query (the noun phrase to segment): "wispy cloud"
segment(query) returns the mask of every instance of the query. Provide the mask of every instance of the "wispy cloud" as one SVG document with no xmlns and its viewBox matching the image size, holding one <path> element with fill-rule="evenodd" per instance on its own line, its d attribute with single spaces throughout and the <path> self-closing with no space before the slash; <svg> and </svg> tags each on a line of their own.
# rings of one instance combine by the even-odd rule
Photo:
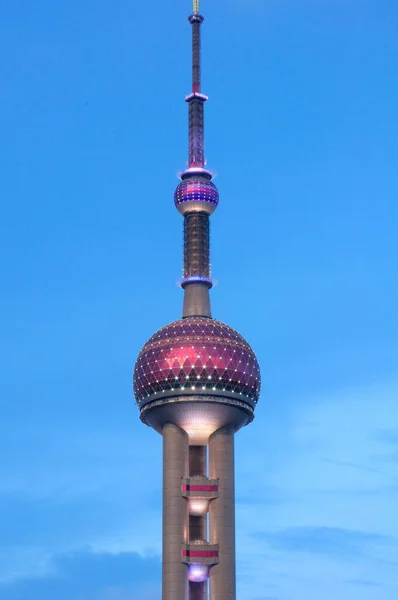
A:
<svg viewBox="0 0 398 600">
<path fill-rule="evenodd" d="M 133 553 L 123 553 L 116 555 L 108 553 L 97 553 L 87 550 L 69 554 L 55 556 L 51 562 L 48 573 L 40 577 L 23 578 L 0 586 L 0 600 L 18 600 L 22 599 L 37 600 L 90 600 L 150 600 L 158 597 L 160 590 L 160 557 L 143 558 Z"/>
<path fill-rule="evenodd" d="M 325 600 L 351 597 L 353 581 L 369 581 L 369 571 L 376 586 L 383 581 L 383 588 L 368 586 L 362 597 L 367 600 L 394 600 L 398 592 L 396 577 L 396 550 L 398 546 L 398 518 L 395 510 L 398 474 L 396 463 L 382 458 L 395 449 L 395 436 L 391 434 L 391 423 L 398 423 L 398 407 L 396 403 L 398 385 L 391 384 L 360 389 L 350 389 L 326 397 L 303 400 L 295 404 L 286 422 L 273 423 L 266 436 L 261 431 L 247 436 L 240 449 L 244 475 L 243 482 L 239 476 L 237 484 L 249 489 L 255 502 L 242 495 L 237 507 L 238 539 L 238 556 L 240 568 L 240 594 L 248 598 L 255 597 L 256 586 L 250 582 L 257 579 L 257 585 L 274 586 L 279 598 L 316 598 L 321 591 Z M 277 502 L 257 503 L 256 497 L 262 498 L 264 493 Z M 251 561 L 245 559 L 249 552 Z"/>
<path fill-rule="evenodd" d="M 98 550 L 110 550 L 116 552 L 124 550 L 146 553 L 150 548 L 160 549 L 159 534 L 161 525 L 158 507 L 152 507 L 149 501 L 145 509 L 145 522 L 136 520 L 136 512 L 130 508 L 134 505 L 134 485 L 130 487 L 119 487 L 112 491 L 100 489 L 89 494 L 75 495 L 58 492 L 46 497 L 36 497 L 20 492 L 0 494 L 0 512 L 2 519 L 0 542 L 0 581 L 12 578 L 15 574 L 23 575 L 43 571 L 49 557 L 57 552 L 67 552 L 85 545 L 93 546 Z"/>
<path fill-rule="evenodd" d="M 356 557 L 366 555 L 367 551 L 376 545 L 389 545 L 394 542 L 387 536 L 345 529 L 322 527 L 292 527 L 279 531 L 258 533 L 254 536 L 263 540 L 271 547 L 279 551 L 298 552 L 310 554 L 329 555 L 339 559 Z"/>
<path fill-rule="evenodd" d="M 370 588 L 377 588 L 379 589 L 383 587 L 383 584 L 379 582 L 367 580 L 368 579 L 350 579 L 345 582 L 351 585 L 356 586 Z"/>
</svg>

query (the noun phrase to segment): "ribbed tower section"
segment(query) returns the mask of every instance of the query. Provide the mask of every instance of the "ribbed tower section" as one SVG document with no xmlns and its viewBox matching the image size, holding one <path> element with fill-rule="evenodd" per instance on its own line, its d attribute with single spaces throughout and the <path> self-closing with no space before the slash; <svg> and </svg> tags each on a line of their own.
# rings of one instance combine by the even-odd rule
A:
<svg viewBox="0 0 398 600">
<path fill-rule="evenodd" d="M 189 18 L 192 29 L 192 91 L 186 98 L 189 116 L 188 162 L 174 196 L 175 205 L 184 219 L 183 279 L 181 283 L 184 293 L 182 318 L 162 328 L 150 338 L 141 351 L 135 365 L 133 383 L 141 420 L 163 435 L 163 551 L 162 600 L 236 600 L 235 571 L 234 434 L 252 421 L 260 392 L 260 370 L 253 350 L 240 334 L 225 324 L 212 318 L 209 293 L 212 286 L 210 263 L 210 217 L 218 205 L 219 195 L 210 171 L 206 169 L 204 150 L 204 107 L 207 97 L 201 91 L 201 27 L 204 19 L 199 10 L 199 0 L 194 0 L 193 12 Z"/>
</svg>

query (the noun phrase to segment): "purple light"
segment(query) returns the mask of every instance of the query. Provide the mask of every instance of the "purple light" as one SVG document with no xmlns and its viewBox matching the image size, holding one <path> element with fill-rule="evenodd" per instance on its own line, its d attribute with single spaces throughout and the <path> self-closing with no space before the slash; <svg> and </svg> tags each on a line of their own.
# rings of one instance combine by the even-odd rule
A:
<svg viewBox="0 0 398 600">
<path fill-rule="evenodd" d="M 209 566 L 200 564 L 191 564 L 189 567 L 189 579 L 191 582 L 195 582 L 199 583 L 207 580 L 209 576 Z"/>
</svg>

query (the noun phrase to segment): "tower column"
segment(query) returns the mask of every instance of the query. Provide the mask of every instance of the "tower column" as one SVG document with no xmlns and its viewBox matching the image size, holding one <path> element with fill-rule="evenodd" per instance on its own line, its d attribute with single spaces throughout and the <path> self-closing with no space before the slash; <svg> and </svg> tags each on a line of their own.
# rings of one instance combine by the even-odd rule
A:
<svg viewBox="0 0 398 600">
<path fill-rule="evenodd" d="M 181 562 L 181 546 L 183 542 L 188 540 L 188 503 L 181 495 L 181 479 L 188 476 L 189 466 L 188 462 L 189 454 L 187 434 L 178 426 L 171 424 L 166 424 L 163 428 L 163 544 L 162 595 L 162 600 L 188 600 L 188 577 L 187 566 Z"/>
<path fill-rule="evenodd" d="M 184 292 L 183 317 L 198 316 L 208 317 L 211 318 L 211 310 L 209 288 L 208 284 L 200 283 L 191 283 L 185 286 Z"/>
<path fill-rule="evenodd" d="M 219 497 L 210 503 L 210 543 L 219 544 L 219 563 L 210 570 L 210 600 L 236 600 L 235 553 L 235 512 L 234 489 L 234 427 L 226 426 L 213 433 L 209 441 L 209 478 L 214 479 L 219 478 Z"/>
<path fill-rule="evenodd" d="M 197 446 L 191 445 L 189 448 L 189 465 L 190 477 L 197 476 L 207 476 L 207 450 L 206 446 Z"/>
<path fill-rule="evenodd" d="M 206 446 L 189 446 L 189 463 L 190 477 L 201 476 L 207 477 L 207 450 Z M 190 540 L 207 540 L 207 515 L 199 516 L 194 516 L 190 515 Z M 208 588 L 208 582 L 206 581 L 197 583 L 191 581 L 189 584 L 189 600 L 207 600 L 208 596 L 207 592 Z"/>
<path fill-rule="evenodd" d="M 183 282 L 184 294 L 183 317 L 192 316 L 200 316 L 211 317 L 211 312 L 209 290 L 211 286 L 210 271 L 210 229 L 209 214 L 202 212 L 188 212 L 184 218 L 184 265 L 183 272 L 184 278 Z"/>
<path fill-rule="evenodd" d="M 205 582 L 199 583 L 190 582 L 190 595 L 189 600 L 207 600 L 207 591 L 208 583 L 206 580 Z"/>
</svg>

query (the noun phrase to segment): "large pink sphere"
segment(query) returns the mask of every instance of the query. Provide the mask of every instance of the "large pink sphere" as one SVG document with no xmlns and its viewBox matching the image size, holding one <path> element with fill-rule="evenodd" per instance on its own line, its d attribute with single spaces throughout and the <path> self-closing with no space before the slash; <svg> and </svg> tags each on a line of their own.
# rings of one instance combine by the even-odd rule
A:
<svg viewBox="0 0 398 600">
<path fill-rule="evenodd" d="M 201 317 L 189 317 L 174 322 L 164 327 L 154 334 L 144 346 L 139 355 L 134 369 L 134 390 L 136 399 L 139 406 L 148 401 L 176 395 L 199 395 L 233 397 L 254 406 L 257 402 L 260 391 L 260 371 L 256 357 L 250 346 L 238 332 L 226 325 L 213 319 Z"/>
</svg>

